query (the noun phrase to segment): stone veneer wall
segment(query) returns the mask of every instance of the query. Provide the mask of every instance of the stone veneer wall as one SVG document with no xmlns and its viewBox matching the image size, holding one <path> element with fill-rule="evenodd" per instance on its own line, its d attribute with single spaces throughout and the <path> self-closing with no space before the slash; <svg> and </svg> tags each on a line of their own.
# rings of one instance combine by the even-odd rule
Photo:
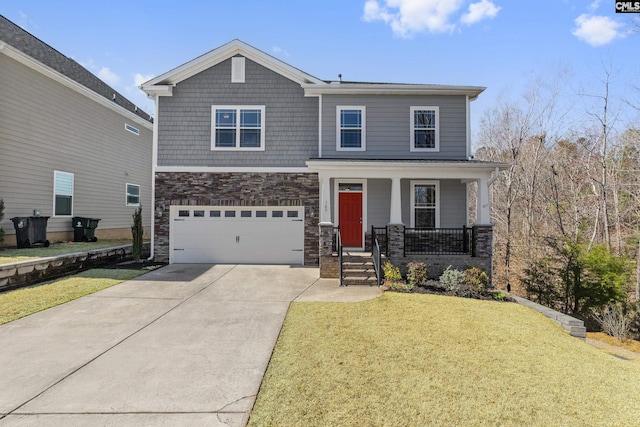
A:
<svg viewBox="0 0 640 427">
<path fill-rule="evenodd" d="M 319 204 L 319 183 L 317 174 L 306 173 L 213 173 L 159 172 L 155 176 L 156 181 L 155 196 L 155 231 L 154 259 L 159 262 L 169 262 L 169 229 L 170 205 L 197 206 L 305 206 L 304 265 L 319 265 L 319 230 L 318 226 Z"/>
</svg>

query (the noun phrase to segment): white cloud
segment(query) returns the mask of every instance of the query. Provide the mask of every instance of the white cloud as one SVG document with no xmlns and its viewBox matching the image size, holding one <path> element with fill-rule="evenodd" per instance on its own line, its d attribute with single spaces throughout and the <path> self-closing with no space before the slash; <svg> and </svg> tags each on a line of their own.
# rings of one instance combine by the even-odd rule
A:
<svg viewBox="0 0 640 427">
<path fill-rule="evenodd" d="M 625 37 L 620 31 L 623 24 L 615 21 L 608 17 L 583 14 L 574 20 L 576 27 L 572 32 L 576 37 L 595 47 L 605 45 L 617 38 Z"/>
<path fill-rule="evenodd" d="M 466 0 L 366 0 L 364 7 L 363 20 L 367 22 L 381 21 L 389 25 L 396 36 L 408 38 L 417 33 L 427 31 L 433 33 L 441 33 L 452 32 L 458 27 L 457 16 L 466 2 Z M 470 5 L 468 11 L 460 17 L 460 22 L 471 25 L 485 19 L 495 17 L 501 8 L 496 6 L 491 0 L 481 0 Z"/>
<path fill-rule="evenodd" d="M 494 18 L 501 9 L 502 8 L 497 6 L 489 0 L 482 0 L 479 2 L 470 4 L 467 13 L 463 14 L 461 18 L 461 22 L 468 25 L 471 25 L 488 18 Z"/>
<path fill-rule="evenodd" d="M 599 6 L 601 2 L 601 0 L 594 0 L 589 6 L 588 8 L 590 12 L 593 12 L 598 9 Z"/>
<path fill-rule="evenodd" d="M 103 66 L 99 71 L 97 74 L 98 77 L 110 85 L 114 86 L 118 84 L 120 80 L 119 76 L 108 68 Z"/>
<path fill-rule="evenodd" d="M 152 74 L 144 75 L 139 73 L 135 73 L 137 74 L 134 74 L 134 84 L 137 89 L 139 86 L 155 77 L 156 76 Z"/>
<path fill-rule="evenodd" d="M 427 31 L 434 33 L 451 32 L 457 27 L 451 20 L 452 15 L 460 10 L 464 2 L 463 0 L 383 0 L 383 6 L 376 0 L 366 0 L 363 18 L 366 22 L 382 21 L 390 25 L 396 35 L 402 37 L 410 37 L 416 33 Z"/>
<path fill-rule="evenodd" d="M 272 52 L 276 55 L 280 55 L 285 57 L 289 57 L 290 56 L 288 52 L 282 48 L 278 46 L 273 46 L 272 48 Z"/>
</svg>

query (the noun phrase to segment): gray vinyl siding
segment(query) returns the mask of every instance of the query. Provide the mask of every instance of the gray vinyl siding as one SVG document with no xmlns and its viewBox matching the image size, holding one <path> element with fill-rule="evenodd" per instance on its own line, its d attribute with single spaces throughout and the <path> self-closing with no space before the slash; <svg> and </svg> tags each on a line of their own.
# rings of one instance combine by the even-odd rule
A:
<svg viewBox="0 0 640 427">
<path fill-rule="evenodd" d="M 39 209 L 42 216 L 50 216 L 47 229 L 51 232 L 72 230 L 70 217 L 53 217 L 53 187 L 55 170 L 74 173 L 73 215 L 101 218 L 98 229 L 125 228 L 131 226 L 134 207 L 126 207 L 126 183 L 140 184 L 143 210 L 143 225 L 148 228 L 150 224 L 152 164 L 152 131 L 129 119 L 5 56 L 0 53 L 0 197 L 5 201 L 5 216 L 0 225 L 9 235 L 15 232 L 10 218 L 18 216 L 31 216 L 34 209 Z M 127 122 L 141 131 L 137 137 L 123 128 Z"/>
<path fill-rule="evenodd" d="M 460 228 L 468 223 L 467 218 L 467 186 L 459 180 L 439 180 L 439 188 L 440 192 L 439 196 L 440 208 L 440 228 Z M 402 220 L 406 227 L 411 227 L 411 181 L 415 180 L 401 179 L 402 207 Z"/>
<path fill-rule="evenodd" d="M 397 159 L 467 159 L 466 135 L 466 96 L 403 96 L 381 95 L 322 95 L 322 158 Z M 366 106 L 366 151 L 336 151 L 336 116 L 337 106 Z M 410 110 L 411 106 L 439 106 L 440 152 L 410 152 L 410 137 L 411 119 Z"/>
<path fill-rule="evenodd" d="M 389 222 L 390 214 L 391 192 L 391 179 L 369 179 L 367 182 L 367 223 L 369 230 L 371 226 L 382 227 L 386 226 Z"/>
<path fill-rule="evenodd" d="M 438 180 L 440 191 L 440 228 L 457 228 L 467 225 L 467 186 L 459 180 Z M 383 227 L 389 224 L 391 197 L 391 179 L 368 179 L 366 184 L 367 190 L 366 198 L 367 208 L 367 230 L 372 226 Z M 402 220 L 406 227 L 410 227 L 411 210 L 411 189 L 410 182 L 417 180 L 401 179 L 401 198 Z M 332 207 L 337 201 L 335 193 L 335 179 L 332 179 L 330 186 Z M 337 223 L 333 207 L 331 213 L 332 223 Z M 340 182 L 348 182 L 350 179 L 341 179 Z"/>
<path fill-rule="evenodd" d="M 231 83 L 231 58 L 177 84 L 171 97 L 159 97 L 158 166 L 239 167 L 304 167 L 307 159 L 318 156 L 318 98 L 306 97 L 300 85 L 246 58 L 246 83 Z M 211 151 L 211 105 L 265 105 L 265 151 Z"/>
</svg>

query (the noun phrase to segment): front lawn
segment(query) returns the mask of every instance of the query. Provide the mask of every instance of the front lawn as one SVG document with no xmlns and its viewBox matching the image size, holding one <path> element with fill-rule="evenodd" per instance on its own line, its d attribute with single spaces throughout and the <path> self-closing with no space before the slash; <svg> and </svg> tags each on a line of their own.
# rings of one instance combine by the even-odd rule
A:
<svg viewBox="0 0 640 427">
<path fill-rule="evenodd" d="M 98 291 L 137 277 L 148 272 L 148 269 L 91 269 L 78 274 L 28 287 L 0 293 L 0 325 L 20 318 Z"/>
<path fill-rule="evenodd" d="M 53 243 L 48 247 L 38 247 L 17 249 L 17 248 L 8 249 L 4 248 L 0 248 L 0 264 L 4 264 L 30 260 L 67 254 L 67 253 L 82 252 L 108 247 L 120 246 L 132 243 L 131 239 L 102 239 L 95 242 L 63 242 Z"/>
<path fill-rule="evenodd" d="M 362 426 L 475 425 L 528 426 L 609 426 L 638 425 L 640 413 L 637 397 L 640 393 L 640 363 L 618 359 L 569 335 L 545 317 L 520 305 L 433 295 L 385 293 L 381 298 L 361 303 L 295 303 L 291 305 L 248 425 Z"/>
</svg>

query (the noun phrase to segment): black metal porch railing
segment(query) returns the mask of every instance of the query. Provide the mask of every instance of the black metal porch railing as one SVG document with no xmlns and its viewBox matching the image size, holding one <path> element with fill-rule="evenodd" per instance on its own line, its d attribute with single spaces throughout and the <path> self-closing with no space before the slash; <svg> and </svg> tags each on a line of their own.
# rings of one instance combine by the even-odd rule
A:
<svg viewBox="0 0 640 427">
<path fill-rule="evenodd" d="M 386 228 L 377 228 L 372 226 L 371 237 L 371 242 L 372 258 L 378 286 L 382 285 L 382 269 L 381 265 L 382 255 L 382 247 L 380 243 L 380 239 L 384 236 L 384 240 L 386 245 Z"/>
<path fill-rule="evenodd" d="M 343 275 L 343 248 L 341 240 L 341 236 L 340 227 L 338 226 L 333 228 L 334 233 L 333 234 L 333 250 L 338 253 L 339 275 L 339 286 L 344 286 Z"/>
<path fill-rule="evenodd" d="M 380 245 L 381 253 L 388 256 L 388 236 L 387 227 L 378 227 L 372 226 L 371 239 L 372 237 L 372 249 L 373 245 L 374 234 L 377 238 Z"/>
<path fill-rule="evenodd" d="M 405 228 L 404 233 L 404 255 L 454 255 L 469 254 L 473 255 L 473 233 L 471 228 L 464 226 L 461 228 L 443 228 L 435 229 L 413 228 Z"/>
</svg>

